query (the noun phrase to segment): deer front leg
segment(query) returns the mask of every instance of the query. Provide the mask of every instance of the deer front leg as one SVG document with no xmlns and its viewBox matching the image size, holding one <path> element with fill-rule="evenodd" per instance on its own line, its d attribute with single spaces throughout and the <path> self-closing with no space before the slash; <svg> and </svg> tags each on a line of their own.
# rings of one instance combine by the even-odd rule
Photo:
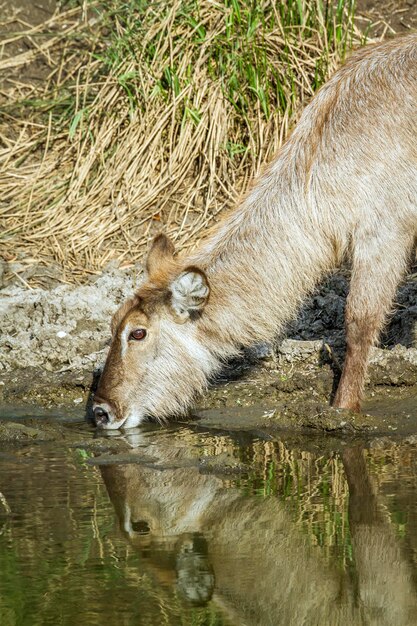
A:
<svg viewBox="0 0 417 626">
<path fill-rule="evenodd" d="M 346 330 L 347 350 L 342 374 L 333 403 L 334 407 L 345 408 L 359 413 L 361 403 L 370 349 L 375 340 L 376 331 L 375 326 L 370 324 L 367 320 L 351 318 L 347 313 L 346 318 Z"/>
<path fill-rule="evenodd" d="M 364 386 L 368 360 L 371 346 L 376 342 L 390 310 L 397 287 L 405 271 L 409 254 L 413 240 L 408 233 L 391 232 L 388 238 L 370 238 L 357 242 L 352 261 L 352 277 L 345 313 L 347 350 L 342 374 L 333 403 L 334 407 L 345 408 L 359 413 Z"/>
</svg>

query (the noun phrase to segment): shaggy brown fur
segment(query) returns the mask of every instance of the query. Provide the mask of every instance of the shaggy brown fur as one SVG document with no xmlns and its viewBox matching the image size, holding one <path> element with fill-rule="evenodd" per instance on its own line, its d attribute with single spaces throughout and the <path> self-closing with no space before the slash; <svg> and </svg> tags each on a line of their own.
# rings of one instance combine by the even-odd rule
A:
<svg viewBox="0 0 417 626">
<path fill-rule="evenodd" d="M 162 235 L 155 240 L 147 264 L 149 276 L 134 300 L 115 316 L 113 340 L 96 399 L 101 424 L 110 428 L 134 426 L 150 415 L 161 421 L 186 410 L 224 360 L 255 341 L 272 341 L 319 281 L 345 258 L 352 260 L 352 277 L 346 311 L 347 357 L 334 405 L 359 411 L 370 347 L 378 338 L 417 238 L 417 35 L 411 35 L 359 51 L 316 95 L 279 154 L 242 202 L 195 253 L 184 259 L 174 260 L 172 244 Z M 146 339 L 133 341 L 131 331 L 138 327 L 146 328 Z"/>
</svg>

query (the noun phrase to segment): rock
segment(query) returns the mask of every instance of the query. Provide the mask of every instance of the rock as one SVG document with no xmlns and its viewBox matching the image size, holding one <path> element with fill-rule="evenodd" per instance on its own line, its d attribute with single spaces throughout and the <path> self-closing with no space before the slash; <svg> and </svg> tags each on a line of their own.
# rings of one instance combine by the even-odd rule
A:
<svg viewBox="0 0 417 626">
<path fill-rule="evenodd" d="M 293 362 L 302 360 L 310 362 L 319 363 L 324 347 L 322 341 L 303 341 L 291 339 L 286 339 L 278 346 L 278 359 Z"/>
<path fill-rule="evenodd" d="M 126 272 L 116 271 L 109 274 L 104 274 L 92 285 L 73 286 L 67 285 L 60 285 L 50 290 L 36 289 L 31 291 L 22 287 L 10 286 L 2 290 L 2 297 L 0 301 L 0 326 L 2 330 L 0 337 L 0 371 L 33 367 L 42 367 L 54 371 L 70 365 L 74 370 L 97 366 L 105 357 L 106 349 L 105 345 L 110 338 L 110 320 L 112 315 L 122 301 L 134 291 L 133 277 Z"/>
<path fill-rule="evenodd" d="M 21 423 L 5 421 L 0 422 L 0 442 L 28 441 L 35 440 L 42 441 L 55 439 L 51 435 L 38 428 L 34 428 Z"/>
</svg>

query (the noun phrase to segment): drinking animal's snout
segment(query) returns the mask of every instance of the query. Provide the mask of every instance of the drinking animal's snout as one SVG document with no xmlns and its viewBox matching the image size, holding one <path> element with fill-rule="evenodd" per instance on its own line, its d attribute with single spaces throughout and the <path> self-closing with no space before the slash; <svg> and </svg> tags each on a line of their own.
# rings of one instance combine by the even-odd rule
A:
<svg viewBox="0 0 417 626">
<path fill-rule="evenodd" d="M 110 419 L 110 415 L 108 407 L 102 404 L 94 404 L 93 411 L 94 419 L 97 426 L 104 426 L 109 423 Z"/>
</svg>

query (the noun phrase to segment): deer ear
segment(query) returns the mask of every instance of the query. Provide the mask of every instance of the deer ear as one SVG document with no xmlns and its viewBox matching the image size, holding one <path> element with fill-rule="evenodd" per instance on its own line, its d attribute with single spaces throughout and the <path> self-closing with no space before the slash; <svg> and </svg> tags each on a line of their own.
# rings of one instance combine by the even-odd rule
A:
<svg viewBox="0 0 417 626">
<path fill-rule="evenodd" d="M 207 278 L 204 272 L 198 268 L 192 266 L 187 268 L 172 282 L 170 287 L 172 308 L 178 317 L 180 322 L 185 322 L 195 313 L 201 312 L 205 306 L 209 296 L 210 290 Z"/>
<path fill-rule="evenodd" d="M 146 270 L 149 276 L 151 276 L 161 269 L 162 266 L 173 261 L 173 257 L 175 250 L 173 242 L 165 235 L 161 233 L 154 238 L 146 262 Z"/>
</svg>

